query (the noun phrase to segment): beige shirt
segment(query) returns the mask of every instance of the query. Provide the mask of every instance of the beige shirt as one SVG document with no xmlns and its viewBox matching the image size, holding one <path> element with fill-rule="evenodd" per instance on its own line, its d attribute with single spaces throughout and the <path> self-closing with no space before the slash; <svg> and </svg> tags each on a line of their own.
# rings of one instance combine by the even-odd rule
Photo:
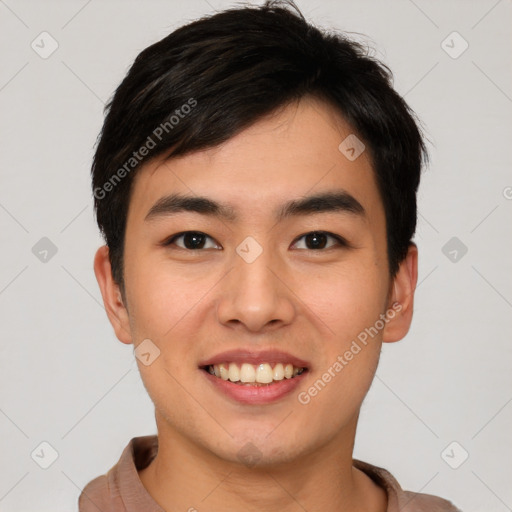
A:
<svg viewBox="0 0 512 512">
<path fill-rule="evenodd" d="M 82 492 L 79 498 L 79 512 L 165 512 L 154 500 L 142 484 L 137 471 L 147 467 L 156 455 L 158 448 L 158 439 L 156 435 L 133 437 L 124 450 L 118 462 L 104 475 L 100 476 L 89 482 Z M 364 472 L 387 492 L 388 504 L 387 512 L 462 512 L 451 503 L 441 498 L 430 495 L 404 491 L 392 475 L 385 469 L 354 459 L 353 466 Z"/>
</svg>

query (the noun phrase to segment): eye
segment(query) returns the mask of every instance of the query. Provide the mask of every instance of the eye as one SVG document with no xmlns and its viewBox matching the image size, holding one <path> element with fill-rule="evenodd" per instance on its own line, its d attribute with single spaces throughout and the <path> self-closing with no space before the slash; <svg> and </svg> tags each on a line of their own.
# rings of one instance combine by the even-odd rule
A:
<svg viewBox="0 0 512 512">
<path fill-rule="evenodd" d="M 322 231 L 314 231 L 301 236 L 294 244 L 296 246 L 300 240 L 304 239 L 305 247 L 297 247 L 295 248 L 304 249 L 314 250 L 323 249 L 329 249 L 336 246 L 348 247 L 348 243 L 341 237 L 337 235 L 330 233 Z M 330 245 L 327 245 L 329 238 L 335 242 Z"/>
<path fill-rule="evenodd" d="M 174 235 L 162 244 L 166 246 L 172 245 L 176 245 L 180 248 L 188 250 L 209 249 L 215 249 L 220 247 L 215 243 L 208 245 L 207 239 L 213 241 L 213 239 L 204 233 L 197 231 L 188 231 Z M 177 241 L 182 241 L 183 245 L 181 243 L 177 243 Z"/>
<path fill-rule="evenodd" d="M 167 246 L 175 245 L 180 248 L 186 250 L 217 249 L 221 249 L 220 245 L 216 243 L 212 237 L 200 231 L 188 231 L 176 234 L 164 241 L 162 245 Z M 335 247 L 348 247 L 349 245 L 343 238 L 332 233 L 321 231 L 314 231 L 305 234 L 300 237 L 294 242 L 293 246 L 297 249 L 317 250 L 328 249 Z M 302 242 L 303 246 L 299 246 Z M 329 238 L 331 242 L 329 245 Z"/>
</svg>

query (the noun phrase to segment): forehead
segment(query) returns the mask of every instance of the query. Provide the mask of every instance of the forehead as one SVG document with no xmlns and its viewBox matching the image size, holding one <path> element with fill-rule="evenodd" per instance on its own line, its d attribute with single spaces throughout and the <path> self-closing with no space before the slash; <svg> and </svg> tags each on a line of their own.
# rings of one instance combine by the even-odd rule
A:
<svg viewBox="0 0 512 512">
<path fill-rule="evenodd" d="M 129 216 L 143 219 L 158 200 L 167 195 L 177 193 L 195 196 L 208 197 L 217 202 L 231 206 L 238 220 L 249 219 L 257 213 L 269 213 L 288 200 L 316 193 L 342 189 L 354 197 L 371 213 L 383 213 L 380 199 L 377 189 L 370 155 L 349 124 L 329 105 L 317 99 L 308 98 L 281 108 L 257 122 L 217 147 L 170 159 L 161 158 L 147 164 L 140 169 L 134 179 Z"/>
</svg>

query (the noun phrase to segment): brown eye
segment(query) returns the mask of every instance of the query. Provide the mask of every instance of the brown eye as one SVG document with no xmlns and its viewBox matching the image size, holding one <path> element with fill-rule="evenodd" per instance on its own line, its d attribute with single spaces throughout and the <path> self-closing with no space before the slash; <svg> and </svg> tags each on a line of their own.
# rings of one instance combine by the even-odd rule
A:
<svg viewBox="0 0 512 512">
<path fill-rule="evenodd" d="M 312 250 L 327 249 L 337 246 L 348 246 L 344 239 L 334 234 L 322 231 L 314 231 L 301 236 L 298 240 L 294 245 L 296 246 L 300 240 L 304 239 L 303 247 L 297 247 L 295 248 Z M 329 239 L 335 241 L 328 246 Z"/>
<path fill-rule="evenodd" d="M 165 242 L 165 246 L 175 245 L 182 249 L 191 250 L 218 248 L 217 243 L 209 243 L 208 240 L 214 241 L 212 238 L 204 233 L 197 231 L 188 231 L 173 236 Z"/>
</svg>

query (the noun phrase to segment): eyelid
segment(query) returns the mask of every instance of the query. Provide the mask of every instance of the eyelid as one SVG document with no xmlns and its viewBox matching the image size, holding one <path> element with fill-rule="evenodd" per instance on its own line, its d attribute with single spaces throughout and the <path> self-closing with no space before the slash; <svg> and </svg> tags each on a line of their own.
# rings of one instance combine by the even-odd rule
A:
<svg viewBox="0 0 512 512">
<path fill-rule="evenodd" d="M 332 238 L 338 243 L 332 246 L 331 246 L 326 249 L 301 249 L 304 250 L 309 250 L 315 252 L 323 252 L 329 249 L 339 247 L 343 247 L 350 248 L 351 246 L 347 240 L 341 236 L 327 231 L 321 230 L 313 230 L 298 236 L 292 244 L 293 247 L 296 243 L 300 240 L 308 235 L 313 234 L 322 234 Z"/>
<path fill-rule="evenodd" d="M 353 246 L 343 237 L 334 233 L 322 230 L 312 230 L 298 236 L 292 243 L 292 246 L 296 244 L 300 240 L 311 234 L 322 234 L 335 240 L 337 243 L 329 247 L 321 249 L 298 249 L 301 250 L 307 250 L 315 252 L 323 252 L 331 248 L 344 247 L 349 248 Z M 159 244 L 165 247 L 174 244 L 175 240 L 187 234 L 192 233 L 202 235 L 214 241 L 217 246 L 223 247 L 213 237 L 201 231 L 193 230 L 187 230 L 172 235 Z M 177 246 L 180 249 L 192 252 L 199 252 L 205 249 L 189 249 Z"/>
<path fill-rule="evenodd" d="M 202 235 L 214 241 L 216 245 L 222 247 L 220 243 L 219 243 L 211 236 L 201 231 L 193 230 L 186 230 L 188 231 L 183 231 L 172 235 L 164 240 L 160 245 L 166 247 L 174 244 L 175 240 L 187 234 L 192 233 Z M 199 252 L 205 249 L 198 249 L 194 250 L 181 247 L 177 246 L 178 249 L 180 249 L 191 252 Z"/>
</svg>

